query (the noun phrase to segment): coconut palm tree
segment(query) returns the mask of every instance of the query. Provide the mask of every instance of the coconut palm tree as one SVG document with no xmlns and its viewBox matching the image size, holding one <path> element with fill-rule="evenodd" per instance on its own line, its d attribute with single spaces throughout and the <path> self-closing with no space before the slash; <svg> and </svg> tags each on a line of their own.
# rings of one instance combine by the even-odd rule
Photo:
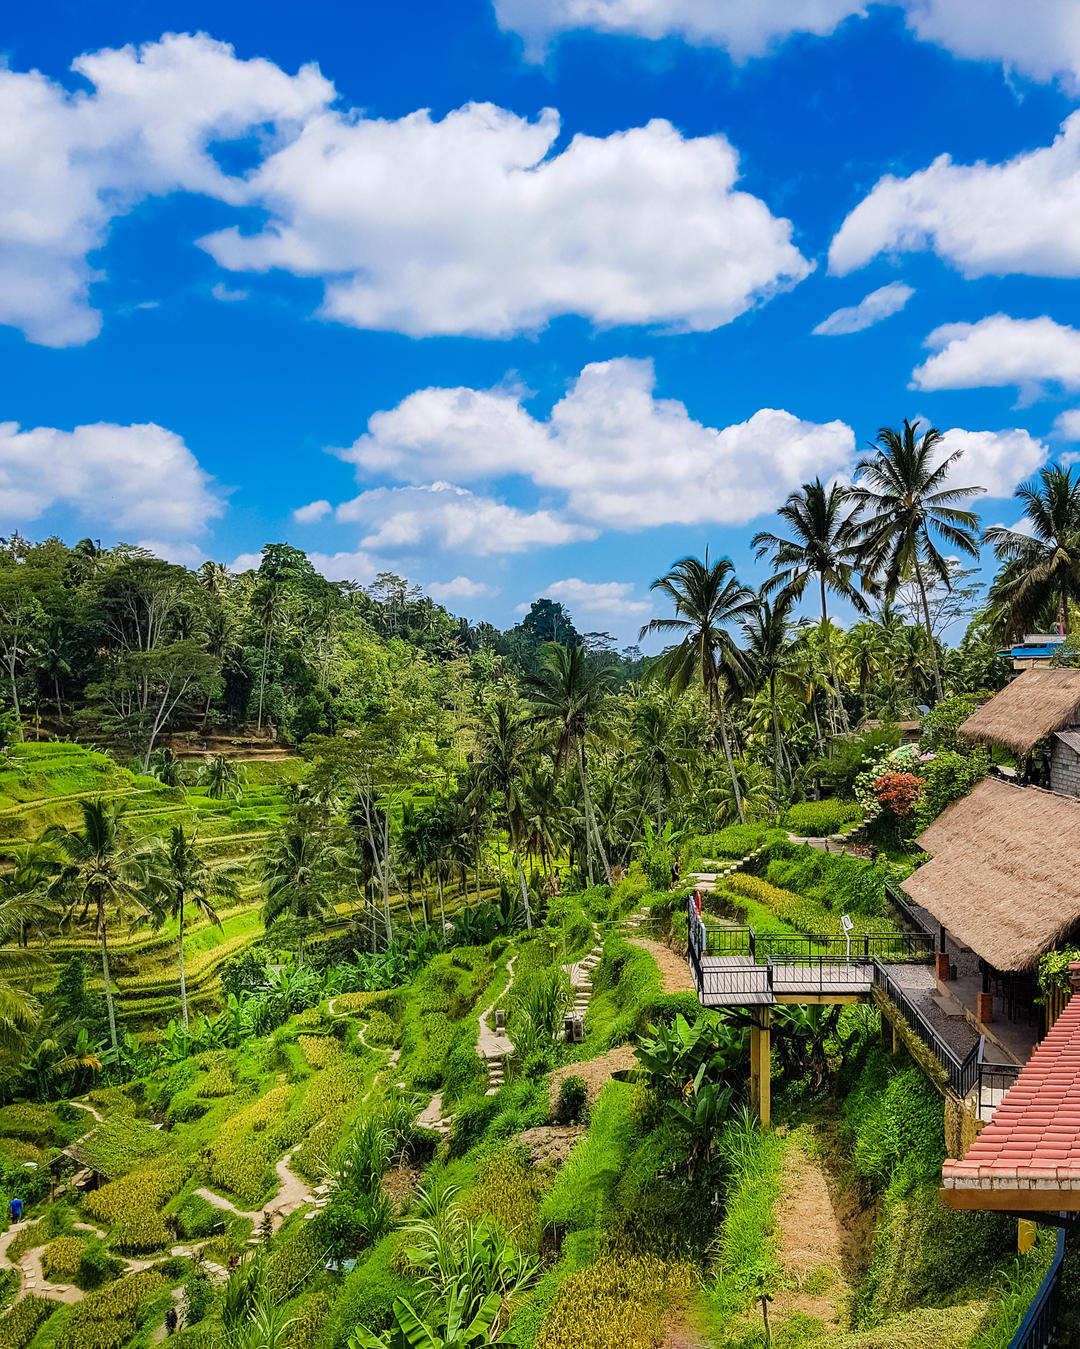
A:
<svg viewBox="0 0 1080 1349">
<path fill-rule="evenodd" d="M 323 838 L 303 821 L 292 819 L 283 825 L 256 859 L 256 867 L 262 883 L 264 896 L 263 919 L 268 929 L 278 918 L 289 917 L 308 921 L 329 916 L 334 909 L 325 892 L 329 872 L 327 852 Z"/>
<path fill-rule="evenodd" d="M 739 686 L 746 678 L 746 663 L 727 628 L 754 607 L 756 595 L 736 580 L 732 562 L 724 557 L 711 564 L 707 550 L 704 561 L 691 556 L 682 559 L 664 576 L 654 580 L 650 588 L 668 596 L 674 603 L 676 617 L 654 619 L 640 629 L 639 640 L 652 633 L 680 633 L 681 641 L 666 650 L 648 672 L 647 678 L 660 679 L 678 694 L 694 682 L 700 682 L 705 692 L 708 713 L 716 719 L 740 822 L 746 822 L 732 753 L 724 693 L 725 686 Z"/>
<path fill-rule="evenodd" d="M 218 753 L 207 757 L 196 771 L 196 784 L 205 786 L 209 797 L 216 800 L 228 797 L 237 802 L 242 794 L 243 768 L 231 762 L 224 754 Z"/>
<path fill-rule="evenodd" d="M 82 922 L 93 910 L 95 931 L 100 947 L 112 1051 L 118 1051 L 115 1011 L 108 956 L 108 929 L 111 918 L 147 917 L 154 884 L 154 862 L 159 843 L 154 839 L 135 839 L 123 821 L 124 802 L 98 799 L 81 801 L 82 828 L 70 830 L 55 825 L 45 832 L 44 838 L 56 844 L 63 858 L 60 872 L 50 884 L 50 890 L 66 899 L 68 916 Z"/>
<path fill-rule="evenodd" d="M 239 889 L 234 878 L 226 872 L 211 868 L 196 848 L 194 838 L 188 838 L 182 825 L 173 827 L 167 844 L 155 860 L 156 901 L 153 907 L 154 918 L 159 926 L 168 917 L 178 918 L 178 962 L 182 1020 L 185 1030 L 189 1025 L 189 1018 L 184 955 L 185 916 L 189 907 L 221 929 L 222 925 L 219 915 L 210 902 L 213 896 L 235 900 Z"/>
<path fill-rule="evenodd" d="M 663 831 L 666 805 L 676 793 L 689 791 L 689 774 L 686 761 L 688 754 L 684 726 L 678 721 L 674 707 L 669 699 L 658 702 L 641 700 L 632 709 L 629 720 L 631 779 L 642 789 L 643 812 L 651 806 L 655 813 L 655 827 L 658 834 Z"/>
<path fill-rule="evenodd" d="M 267 581 L 256 587 L 251 596 L 249 604 L 251 612 L 263 633 L 263 648 L 260 674 L 257 719 L 257 729 L 261 734 L 265 691 L 270 648 L 274 631 L 282 625 L 286 612 L 286 598 L 283 586 L 277 582 Z"/>
<path fill-rule="evenodd" d="M 818 477 L 790 494 L 777 514 L 790 527 L 787 537 L 760 530 L 751 541 L 759 558 L 770 552 L 775 573 L 763 589 L 763 597 L 777 590 L 794 600 L 801 598 L 812 578 L 818 582 L 823 639 L 828 658 L 833 690 L 842 728 L 848 730 L 848 722 L 829 631 L 827 592 L 831 591 L 849 603 L 860 613 L 868 613 L 868 605 L 854 582 L 854 569 L 851 556 L 851 511 L 845 509 L 845 490 L 835 483 L 826 488 Z"/>
<path fill-rule="evenodd" d="M 781 735 L 778 707 L 778 688 L 784 682 L 790 680 L 792 664 L 792 645 L 789 633 L 794 596 L 790 590 L 782 590 L 774 604 L 764 597 L 769 588 L 767 584 L 762 590 L 755 609 L 743 617 L 742 626 L 748 640 L 747 657 L 758 686 L 767 690 L 774 743 L 774 770 L 778 780 L 782 774 L 790 776 L 792 766 Z"/>
<path fill-rule="evenodd" d="M 589 786 L 586 759 L 586 743 L 603 738 L 608 730 L 609 701 L 613 685 L 613 670 L 603 663 L 590 661 L 584 647 L 549 643 L 542 648 L 538 671 L 525 679 L 525 690 L 530 706 L 530 723 L 551 730 L 554 740 L 552 756 L 558 768 L 565 769 L 571 762 L 575 763 L 582 788 L 586 825 L 586 836 L 596 847 L 607 883 L 612 885 L 612 873 L 595 818 Z"/>
<path fill-rule="evenodd" d="M 149 768 L 150 774 L 165 786 L 172 787 L 180 786 L 183 781 L 183 763 L 171 748 L 163 747 L 154 751 L 150 757 Z"/>
<path fill-rule="evenodd" d="M 1005 564 L 994 583 L 990 595 L 991 604 L 1003 614 L 1003 638 L 1017 635 L 1047 606 L 1053 604 L 1061 632 L 1069 632 L 1069 604 L 1080 602 L 1080 476 L 1074 477 L 1070 469 L 1054 465 L 1042 469 L 1038 479 L 1018 487 L 1014 495 L 1023 505 L 1028 532 L 993 525 L 984 532 L 983 540 L 993 546 L 997 558 Z"/>
<path fill-rule="evenodd" d="M 871 582 L 879 584 L 887 600 L 892 600 L 903 583 L 914 580 L 920 599 L 933 668 L 934 688 L 938 701 L 944 696 L 936 644 L 928 601 L 928 585 L 939 584 L 951 590 L 952 570 L 948 557 L 939 552 L 934 536 L 971 556 L 978 558 L 978 515 L 960 506 L 985 489 L 950 485 L 949 478 L 963 451 L 942 454 L 942 432 L 932 427 L 919 437 L 919 423 L 905 420 L 902 432 L 882 426 L 871 453 L 856 465 L 855 483 L 846 493 L 856 507 L 854 560 Z"/>
</svg>

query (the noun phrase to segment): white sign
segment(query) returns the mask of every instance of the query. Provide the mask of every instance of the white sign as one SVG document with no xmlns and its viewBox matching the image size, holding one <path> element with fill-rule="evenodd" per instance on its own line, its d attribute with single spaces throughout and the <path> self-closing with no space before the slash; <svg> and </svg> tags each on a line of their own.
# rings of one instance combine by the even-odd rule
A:
<svg viewBox="0 0 1080 1349">
<path fill-rule="evenodd" d="M 841 917 L 841 925 L 844 932 L 849 934 L 853 929 L 854 925 L 849 915 L 843 914 Z"/>
</svg>

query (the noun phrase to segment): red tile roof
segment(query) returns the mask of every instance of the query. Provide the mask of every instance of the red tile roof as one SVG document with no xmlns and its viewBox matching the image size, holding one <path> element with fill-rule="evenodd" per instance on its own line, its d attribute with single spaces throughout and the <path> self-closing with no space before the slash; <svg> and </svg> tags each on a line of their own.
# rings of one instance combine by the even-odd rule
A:
<svg viewBox="0 0 1080 1349">
<path fill-rule="evenodd" d="M 947 1160 L 942 1170 L 946 1201 L 950 1191 L 1044 1191 L 1049 1192 L 1076 1191 L 1076 1206 L 1080 1207 L 1080 996 L 1075 994 L 994 1112 L 991 1122 L 981 1131 L 962 1160 Z"/>
</svg>

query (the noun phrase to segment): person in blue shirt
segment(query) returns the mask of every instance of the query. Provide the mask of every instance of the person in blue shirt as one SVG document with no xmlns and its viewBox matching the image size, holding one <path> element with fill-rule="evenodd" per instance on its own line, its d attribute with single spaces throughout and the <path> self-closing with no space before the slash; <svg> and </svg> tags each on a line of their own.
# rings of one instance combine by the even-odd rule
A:
<svg viewBox="0 0 1080 1349">
<path fill-rule="evenodd" d="M 10 1201 L 9 1208 L 10 1215 L 12 1223 L 16 1223 L 21 1220 L 23 1205 L 22 1199 L 14 1198 Z"/>
</svg>

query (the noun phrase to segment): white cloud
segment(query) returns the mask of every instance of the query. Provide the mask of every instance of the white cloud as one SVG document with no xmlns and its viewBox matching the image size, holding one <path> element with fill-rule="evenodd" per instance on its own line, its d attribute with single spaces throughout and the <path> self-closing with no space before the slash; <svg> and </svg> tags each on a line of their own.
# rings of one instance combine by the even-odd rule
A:
<svg viewBox="0 0 1080 1349">
<path fill-rule="evenodd" d="M 1045 316 L 1034 319 L 1017 319 L 998 313 L 974 323 L 947 324 L 935 329 L 924 343 L 934 354 L 912 372 L 912 387 L 926 391 L 1017 385 L 1025 402 L 1042 396 L 1044 384 L 1055 383 L 1068 390 L 1080 389 L 1080 331 L 1059 324 Z"/>
<path fill-rule="evenodd" d="M 963 450 L 963 457 L 952 470 L 951 481 L 959 486 L 982 486 L 989 498 L 1009 498 L 1018 484 L 1028 478 L 1045 464 L 1049 457 L 1048 446 L 1025 430 L 1017 428 L 999 431 L 970 431 L 954 427 L 944 433 L 943 448 L 946 453 Z"/>
<path fill-rule="evenodd" d="M 1054 438 L 1070 441 L 1080 440 L 1080 408 L 1063 411 L 1056 419 L 1051 430 L 1051 434 Z"/>
<path fill-rule="evenodd" d="M 231 573 L 238 574 L 251 570 L 257 570 L 262 560 L 262 553 L 242 553 L 235 558 L 228 568 Z"/>
<path fill-rule="evenodd" d="M 851 0 L 698 0 L 495 0 L 495 11 L 501 27 L 523 35 L 529 56 L 541 58 L 550 39 L 560 32 L 586 28 L 605 33 L 628 34 L 654 39 L 676 35 L 690 42 L 723 47 L 738 61 L 762 55 L 795 32 L 829 35 L 848 15 L 865 13 L 864 6 Z"/>
<path fill-rule="evenodd" d="M 939 156 L 929 167 L 902 179 L 886 174 L 847 217 L 830 245 L 829 270 L 841 276 L 861 267 L 879 254 L 932 251 L 968 277 L 1012 273 L 1061 277 L 1080 277 L 1080 114 L 1069 115 L 1053 143 L 999 164 L 958 165 L 947 155 Z M 1020 6 L 1018 15 L 1031 7 Z"/>
<path fill-rule="evenodd" d="M 850 468 L 854 453 L 854 432 L 840 420 L 818 425 L 777 409 L 761 409 L 747 421 L 718 430 L 691 419 L 683 402 L 655 398 L 652 361 L 621 358 L 587 365 L 545 421 L 534 418 L 522 405 L 520 391 L 433 388 L 414 392 L 392 410 L 371 417 L 367 433 L 339 455 L 362 469 L 419 485 L 442 473 L 462 483 L 518 474 L 540 487 L 564 492 L 569 516 L 602 527 L 629 530 L 666 523 L 742 523 L 775 507 L 807 477 L 832 475 Z"/>
<path fill-rule="evenodd" d="M 75 427 L 71 432 L 45 427 L 22 430 L 14 423 L 0 423 L 0 520 L 6 526 L 38 519 L 54 506 L 73 510 L 80 518 L 100 529 L 137 534 L 152 532 L 154 538 L 186 535 L 201 531 L 210 520 L 224 514 L 226 504 L 214 480 L 202 469 L 179 435 L 153 424 L 122 426 L 103 423 Z"/>
<path fill-rule="evenodd" d="M 167 35 L 157 42 L 82 55 L 71 68 L 94 88 L 73 93 L 36 71 L 21 73 L 0 67 L 0 125 L 10 130 L 0 142 L 0 322 L 21 328 L 32 341 L 57 347 L 83 343 L 97 335 L 101 319 L 89 303 L 89 286 L 96 276 L 87 255 L 105 242 L 110 222 L 148 196 L 183 190 L 239 202 L 239 180 L 223 174 L 208 149 L 211 142 L 244 136 L 268 123 L 280 130 L 308 117 L 332 95 L 332 87 L 310 66 L 291 77 L 266 60 L 237 61 L 231 47 L 204 36 Z"/>
<path fill-rule="evenodd" d="M 541 59 L 551 39 L 561 32 L 583 29 L 657 39 L 674 35 L 694 44 L 721 46 L 738 62 L 768 53 L 793 34 L 830 35 L 848 16 L 865 16 L 868 6 L 853 0 L 533 0 L 493 0 L 501 27 L 522 34 L 530 59 Z M 1071 84 L 1080 70 L 1080 14 L 1073 0 L 911 0 L 881 0 L 905 11 L 908 27 L 920 38 L 965 59 L 993 61 L 1040 81 L 1062 76 Z"/>
<path fill-rule="evenodd" d="M 206 560 L 206 549 L 192 542 L 145 539 L 138 539 L 136 545 L 169 562 L 195 568 Z"/>
<path fill-rule="evenodd" d="M 1070 451 L 1060 455 L 1058 461 L 1061 467 L 1070 468 L 1080 463 L 1080 452 Z"/>
<path fill-rule="evenodd" d="M 269 223 L 254 235 L 227 228 L 201 241 L 219 263 L 232 270 L 265 271 L 275 268 L 326 280 L 323 316 L 360 327 L 393 330 L 415 335 L 465 333 L 496 336 L 539 327 L 558 314 L 579 313 L 599 324 L 658 324 L 677 329 L 709 330 L 732 320 L 761 299 L 804 278 L 812 268 L 791 243 L 791 222 L 774 217 L 760 199 L 736 189 L 738 155 L 722 134 L 688 139 L 663 119 L 602 138 L 577 134 L 559 154 L 550 153 L 561 130 L 557 113 L 547 109 L 534 122 L 489 104 L 469 104 L 437 121 L 423 110 L 393 121 L 331 111 L 310 119 L 299 136 L 266 159 L 247 180 L 246 201 L 269 211 Z"/>
<path fill-rule="evenodd" d="M 352 581 L 362 585 L 368 584 L 382 568 L 382 562 L 363 551 L 352 552 L 342 551 L 332 554 L 309 552 L 308 557 L 313 566 L 328 580 L 337 581 Z"/>
<path fill-rule="evenodd" d="M 525 511 L 445 482 L 436 482 L 428 485 L 372 489 L 338 507 L 336 514 L 340 522 L 360 522 L 370 529 L 360 542 L 362 548 L 421 551 L 434 547 L 480 555 L 518 552 L 535 547 L 557 545 L 596 537 L 597 530 L 566 520 L 551 510 Z"/>
<path fill-rule="evenodd" d="M 333 508 L 330 502 L 324 499 L 320 499 L 295 509 L 292 513 L 292 517 L 297 523 L 306 525 L 316 523 L 332 513 Z"/>
<path fill-rule="evenodd" d="M 634 598 L 634 583 L 622 582 L 588 582 L 575 577 L 553 582 L 544 589 L 542 595 L 563 603 L 574 612 L 607 614 L 616 617 L 640 616 L 651 612 L 653 606 L 649 600 Z"/>
<path fill-rule="evenodd" d="M 211 292 L 213 298 L 221 302 L 230 303 L 242 302 L 249 297 L 249 292 L 245 289 L 231 289 L 222 282 L 218 282 L 213 285 Z"/>
<path fill-rule="evenodd" d="M 903 308 L 914 293 L 913 287 L 900 282 L 893 282 L 869 293 L 857 305 L 836 310 L 812 330 L 814 335 L 846 335 L 861 331 L 898 312 Z"/>
<path fill-rule="evenodd" d="M 472 599 L 490 596 L 497 593 L 496 589 L 485 583 L 472 580 L 466 576 L 460 575 L 446 582 L 431 582 L 425 587 L 428 594 L 439 603 L 454 599 Z"/>
</svg>

